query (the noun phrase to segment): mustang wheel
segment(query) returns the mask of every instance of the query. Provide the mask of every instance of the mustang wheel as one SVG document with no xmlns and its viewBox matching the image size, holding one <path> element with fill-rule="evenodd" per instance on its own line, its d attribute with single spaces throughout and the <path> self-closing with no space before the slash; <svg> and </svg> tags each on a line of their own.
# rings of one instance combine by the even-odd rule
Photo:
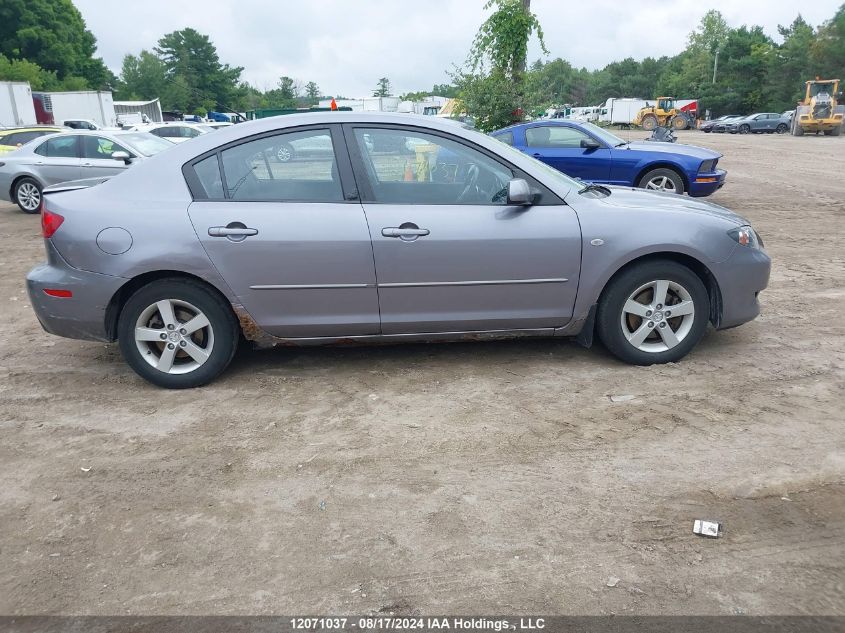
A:
<svg viewBox="0 0 845 633">
<path fill-rule="evenodd" d="M 122 309 L 118 325 L 118 337 L 121 351 L 128 364 L 142 377 L 159 386 L 170 388 L 188 388 L 206 384 L 219 375 L 229 364 L 237 348 L 238 340 L 237 324 L 230 309 L 218 295 L 199 283 L 185 279 L 167 279 L 146 285 L 131 296 Z"/>
<path fill-rule="evenodd" d="M 699 277 L 686 267 L 671 261 L 653 261 L 635 266 L 613 279 L 602 295 L 597 314 L 597 332 L 605 346 L 617 357 L 632 364 L 645 365 L 678 361 L 686 355 L 697 343 L 705 331 L 709 317 L 709 299 L 707 291 Z"/>
<path fill-rule="evenodd" d="M 642 177 L 638 185 L 641 188 L 672 193 L 682 194 L 685 190 L 683 181 L 679 174 L 673 170 L 665 168 L 658 168 L 647 173 Z"/>
<path fill-rule="evenodd" d="M 39 212 L 42 196 L 40 184 L 32 178 L 27 177 L 22 179 L 15 185 L 14 198 L 16 203 L 23 212 L 29 214 L 34 214 Z"/>
</svg>

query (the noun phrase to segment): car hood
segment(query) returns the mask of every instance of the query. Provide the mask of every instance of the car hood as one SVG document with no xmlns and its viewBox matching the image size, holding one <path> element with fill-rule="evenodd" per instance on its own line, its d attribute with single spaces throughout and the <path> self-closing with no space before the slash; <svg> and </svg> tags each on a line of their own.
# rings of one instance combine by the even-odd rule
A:
<svg viewBox="0 0 845 633">
<path fill-rule="evenodd" d="M 737 225 L 747 225 L 751 224 L 746 219 L 726 208 L 716 204 L 688 196 L 619 186 L 606 186 L 611 191 L 611 195 L 599 200 L 605 205 L 636 210 L 644 209 L 680 213 L 693 213 L 718 218 Z"/>
<path fill-rule="evenodd" d="M 712 150 L 696 146 L 676 143 L 662 143 L 642 141 L 631 142 L 627 145 L 628 151 L 638 151 L 652 153 L 659 153 L 681 155 L 702 160 L 708 160 L 722 157 L 721 154 Z M 625 148 L 619 148 L 620 150 L 625 151 Z"/>
</svg>

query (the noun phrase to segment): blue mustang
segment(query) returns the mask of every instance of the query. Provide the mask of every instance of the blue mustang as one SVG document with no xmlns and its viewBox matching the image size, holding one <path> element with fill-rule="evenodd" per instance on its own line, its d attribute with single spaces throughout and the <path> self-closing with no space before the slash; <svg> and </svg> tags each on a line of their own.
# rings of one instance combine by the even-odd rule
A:
<svg viewBox="0 0 845 633">
<path fill-rule="evenodd" d="M 522 151 L 573 177 L 589 182 L 637 187 L 677 193 L 687 192 L 694 197 L 707 196 L 722 187 L 725 181 L 726 171 L 716 167 L 721 154 L 708 149 L 688 145 L 653 142 L 627 142 L 608 131 L 590 123 L 567 120 L 539 120 L 511 126 L 491 133 L 493 137 Z"/>
</svg>

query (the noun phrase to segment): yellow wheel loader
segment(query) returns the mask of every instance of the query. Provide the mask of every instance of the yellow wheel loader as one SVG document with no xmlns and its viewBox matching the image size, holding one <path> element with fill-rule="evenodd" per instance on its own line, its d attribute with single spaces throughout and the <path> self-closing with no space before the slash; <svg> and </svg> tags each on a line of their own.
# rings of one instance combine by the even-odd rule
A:
<svg viewBox="0 0 845 633">
<path fill-rule="evenodd" d="M 651 131 L 658 127 L 670 127 L 675 130 L 682 130 L 687 129 L 693 125 L 688 114 L 675 107 L 675 98 L 667 97 L 658 97 L 656 106 L 647 106 L 639 110 L 632 123 L 635 125 L 640 126 L 647 131 Z"/>
<path fill-rule="evenodd" d="M 806 133 L 817 133 L 822 132 L 826 135 L 837 136 L 841 134 L 845 117 L 845 104 L 842 104 L 842 96 L 839 79 L 822 80 L 818 78 L 807 82 L 804 100 L 798 103 L 791 125 L 791 131 L 794 136 L 800 136 Z"/>
</svg>

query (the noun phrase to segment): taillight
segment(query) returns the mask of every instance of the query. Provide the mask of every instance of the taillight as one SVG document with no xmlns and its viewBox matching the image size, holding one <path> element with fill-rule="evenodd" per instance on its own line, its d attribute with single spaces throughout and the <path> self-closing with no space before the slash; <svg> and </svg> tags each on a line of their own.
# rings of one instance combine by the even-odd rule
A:
<svg viewBox="0 0 845 633">
<path fill-rule="evenodd" d="M 64 221 L 64 217 L 47 209 L 42 202 L 41 216 L 42 234 L 44 238 L 51 238 Z"/>
</svg>

